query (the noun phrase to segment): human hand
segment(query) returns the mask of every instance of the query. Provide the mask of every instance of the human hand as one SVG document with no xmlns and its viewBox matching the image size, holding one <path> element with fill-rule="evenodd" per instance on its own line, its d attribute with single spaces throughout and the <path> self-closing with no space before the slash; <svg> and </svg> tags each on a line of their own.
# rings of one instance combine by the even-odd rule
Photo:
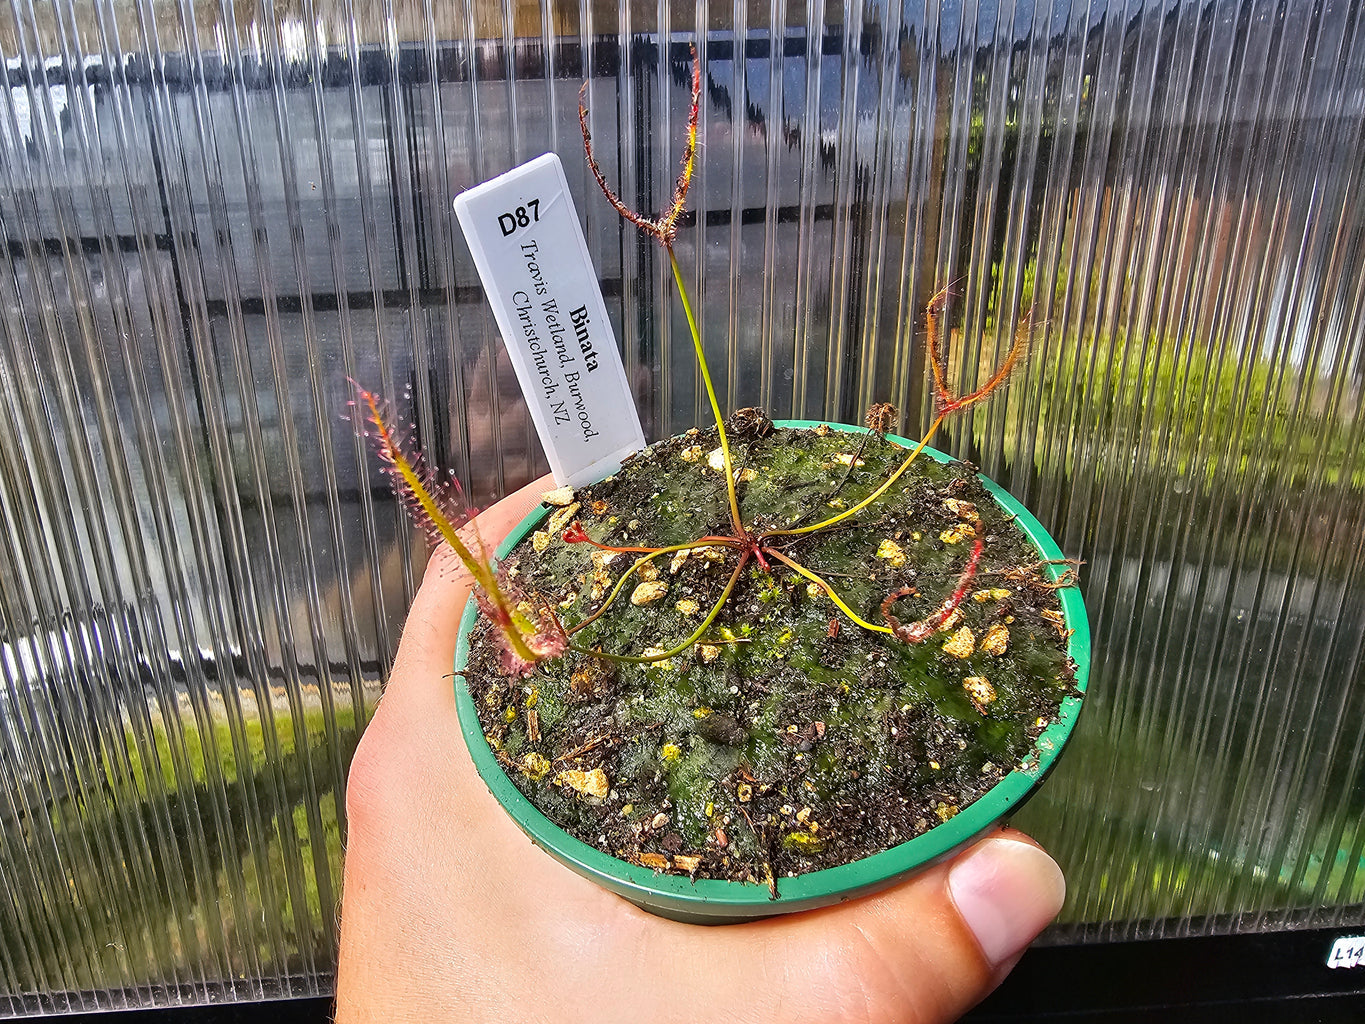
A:
<svg viewBox="0 0 1365 1024">
<path fill-rule="evenodd" d="M 1063 903 L 1064 880 L 1052 860 L 1018 831 L 999 831 L 954 858 L 886 891 L 835 907 L 731 926 L 694 926 L 654 917 L 569 871 L 530 843 L 490 794 L 471 763 L 456 720 L 451 672 L 458 625 L 469 591 L 469 579 L 448 552 L 433 557 L 409 615 L 386 693 L 354 756 L 347 793 L 349 831 L 345 861 L 337 1022 L 579 1021 L 604 1022 L 860 1022 L 953 1020 L 992 990 Z M 477 519 L 483 541 L 494 547 L 554 483 L 543 477 L 493 506 Z"/>
</svg>

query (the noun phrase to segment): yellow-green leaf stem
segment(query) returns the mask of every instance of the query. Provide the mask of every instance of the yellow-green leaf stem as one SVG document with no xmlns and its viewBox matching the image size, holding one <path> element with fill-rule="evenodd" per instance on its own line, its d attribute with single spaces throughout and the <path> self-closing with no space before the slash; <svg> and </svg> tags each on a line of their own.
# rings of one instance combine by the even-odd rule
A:
<svg viewBox="0 0 1365 1024">
<path fill-rule="evenodd" d="M 656 655 L 629 656 L 588 649 L 570 644 L 570 649 L 582 654 L 614 661 L 638 664 L 647 664 L 666 660 L 683 652 L 693 646 L 713 623 L 733 591 L 750 556 L 750 552 L 746 550 L 742 554 L 737 565 L 724 590 L 707 616 L 696 630 L 684 641 L 674 648 Z"/>
<path fill-rule="evenodd" d="M 567 630 L 569 636 L 582 629 L 598 619 L 609 607 L 619 595 L 628 579 L 645 564 L 662 555 L 702 547 L 708 547 L 714 545 L 692 542 L 658 549 L 636 560 L 634 564 L 624 572 L 602 605 L 591 615 Z"/>
<path fill-rule="evenodd" d="M 839 596 L 829 583 L 813 572 L 777 550 L 766 548 L 762 552 L 768 556 L 774 557 L 800 575 L 820 586 L 835 604 L 856 624 L 865 629 L 889 634 L 893 632 L 889 627 L 868 622 L 855 613 Z"/>
<path fill-rule="evenodd" d="M 822 530 L 855 514 L 881 497 L 907 469 L 928 443 L 944 419 L 944 414 L 940 414 L 933 422 L 925 436 L 901 465 L 886 481 L 862 501 L 846 510 L 819 523 L 797 528 L 767 531 L 759 538 L 759 542 L 769 537 L 802 535 Z"/>
<path fill-rule="evenodd" d="M 683 277 L 673 249 L 670 244 L 665 246 L 688 323 L 699 367 L 718 430 L 723 457 L 727 489 L 733 524 L 738 538 L 746 537 L 738 507 L 733 467 L 722 415 L 709 371 L 698 327 L 686 289 Z"/>
</svg>

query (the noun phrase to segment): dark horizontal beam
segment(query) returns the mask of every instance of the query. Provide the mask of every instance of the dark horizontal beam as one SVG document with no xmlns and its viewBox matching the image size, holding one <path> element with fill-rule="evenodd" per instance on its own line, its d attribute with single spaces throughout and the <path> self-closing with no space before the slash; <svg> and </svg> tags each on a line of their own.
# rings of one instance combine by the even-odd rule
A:
<svg viewBox="0 0 1365 1024">
<path fill-rule="evenodd" d="M 736 211 L 740 225 L 745 226 L 766 223 L 767 211 L 765 207 L 741 207 L 738 211 L 727 208 L 708 209 L 704 213 L 704 222 L 707 227 L 729 226 L 734 223 Z M 796 205 L 781 205 L 774 210 L 775 224 L 793 224 L 801 222 L 803 209 Z M 836 208 L 835 204 L 818 204 L 808 208 L 813 222 L 833 222 Z M 677 219 L 680 228 L 695 227 L 698 217 L 697 211 L 687 210 Z M 859 205 L 855 202 L 848 205 L 851 212 Z"/>
<path fill-rule="evenodd" d="M 31 240 L 8 240 L 8 254 L 13 261 L 29 258 L 35 251 L 48 258 L 60 258 L 76 251 L 88 256 L 99 256 L 106 245 L 126 254 L 138 252 L 137 236 L 117 235 L 104 238 L 85 236 L 63 238 L 47 237 Z M 378 291 L 378 306 L 387 309 L 411 308 L 414 295 L 419 308 L 452 305 L 475 305 L 485 301 L 481 286 L 467 285 L 449 289 L 419 288 L 410 293 L 407 289 L 388 288 Z M 334 292 L 316 291 L 306 297 L 313 312 L 332 312 L 341 308 L 343 300 L 347 309 L 361 311 L 376 308 L 376 292 L 360 289 L 340 295 Z M 761 206 L 751 206 L 738 209 L 721 208 L 706 210 L 702 216 L 707 227 L 731 226 L 737 215 L 740 226 L 766 223 L 768 210 Z M 283 313 L 302 313 L 305 300 L 301 295 L 285 295 L 274 298 L 274 309 Z M 777 224 L 797 224 L 802 219 L 802 207 L 795 205 L 782 205 L 773 210 Z M 267 305 L 261 297 L 249 297 L 239 300 L 238 307 L 245 315 L 264 315 Z M 818 204 L 808 210 L 813 223 L 834 221 L 835 204 Z M 618 297 L 623 294 L 623 280 L 619 277 L 609 277 L 599 281 L 605 297 Z M 203 305 L 209 316 L 226 316 L 229 303 L 221 299 L 208 299 Z M 150 235 L 155 250 L 172 251 L 170 235 Z M 679 226 L 684 229 L 697 226 L 698 213 L 689 209 L 679 218 Z M 186 245 L 193 247 L 198 243 L 190 235 Z"/>
<path fill-rule="evenodd" d="M 1105 1024 L 1236 1021 L 1240 1024 L 1315 1022 L 1326 1024 L 1365 1021 L 1365 967 L 1329 969 L 1325 959 L 1336 937 L 1361 933 L 1347 929 L 1317 929 L 1223 936 L 1032 948 L 998 990 L 962 1020 L 970 1024 Z M 213 1000 L 210 1005 L 63 1016 L 64 1024 L 321 1024 L 331 1019 L 332 1000 L 326 996 L 233 1003 L 231 991 L 187 989 L 182 992 L 144 992 L 144 998 Z M 88 995 L 72 994 L 72 1007 L 90 1005 Z M 46 1001 L 46 1005 L 65 1004 L 66 995 Z M 34 998 L 31 1013 L 41 1009 Z"/>
<path fill-rule="evenodd" d="M 476 305 L 484 303 L 484 292 L 481 286 L 467 285 L 450 289 L 434 288 L 401 289 L 387 288 L 379 291 L 377 304 L 375 292 L 364 290 L 350 291 L 340 295 L 334 292 L 319 291 L 307 295 L 306 302 L 312 312 L 336 312 L 344 306 L 349 311 L 373 310 L 377 306 L 384 309 L 410 309 L 416 298 L 416 308 L 430 308 Z M 277 313 L 302 314 L 306 297 L 298 295 L 275 296 L 271 305 Z M 239 299 L 234 306 L 245 316 L 264 316 L 267 311 L 267 303 L 262 297 L 248 296 Z M 207 299 L 202 303 L 205 313 L 211 317 L 229 315 L 229 303 L 223 299 Z M 604 297 L 619 297 L 623 290 L 622 278 L 604 278 L 599 283 Z"/>
<path fill-rule="evenodd" d="M 29 257 L 34 249 L 39 250 L 43 256 L 57 258 L 63 257 L 75 251 L 88 256 L 99 256 L 107 246 L 123 253 L 130 254 L 139 251 L 138 236 L 121 234 L 110 236 L 45 237 L 29 240 L 9 239 L 7 243 L 8 255 L 11 260 L 21 260 Z M 171 236 L 164 234 L 154 234 L 145 236 L 154 250 L 165 252 L 171 249 Z"/>
<path fill-rule="evenodd" d="M 387 48 L 376 45 L 361 46 L 354 65 L 345 51 L 329 48 L 315 74 L 324 88 L 345 88 L 357 79 L 362 86 L 398 84 L 458 83 L 519 78 L 541 80 L 547 62 L 539 38 L 514 40 L 510 48 L 500 40 L 438 42 L 432 50 L 417 42 L 398 45 L 396 65 Z M 92 57 L 80 69 L 56 61 L 34 60 L 28 69 L 13 60 L 7 69 L 8 86 L 23 87 L 31 74 L 34 81 L 65 85 L 76 82 L 102 90 L 113 85 L 138 86 L 163 82 L 172 89 L 193 89 L 201 77 L 208 92 L 223 91 L 238 87 L 248 91 L 305 88 L 313 84 L 314 68 L 310 62 L 284 61 L 277 65 L 248 52 L 237 65 L 218 51 L 207 51 L 196 61 L 182 54 L 164 54 L 157 63 L 142 54 L 130 54 L 121 66 L 111 67 Z M 621 72 L 623 53 L 628 52 L 631 63 L 657 67 L 661 48 L 655 36 L 633 36 L 625 46 L 617 35 L 599 35 L 591 41 L 586 61 L 580 39 L 559 39 L 552 43 L 556 78 L 576 81 L 586 77 L 615 77 Z M 806 58 L 808 37 L 800 30 L 789 30 L 779 43 L 783 58 Z M 837 28 L 825 30 L 816 40 L 821 56 L 836 56 L 844 53 L 845 33 Z M 769 59 L 774 46 L 768 35 L 752 35 L 743 42 L 743 57 L 752 60 Z M 728 38 L 706 41 L 708 61 L 734 60 L 735 44 Z M 861 32 L 857 49 L 862 56 L 874 52 L 879 43 L 880 29 L 874 25 Z M 690 59 L 690 39 L 668 44 L 666 58 L 683 65 Z"/>
<path fill-rule="evenodd" d="M 1337 937 L 1365 935 L 1365 929 L 1348 927 L 1039 947 L 1030 949 L 1001 987 L 963 1020 L 975 1024 L 1025 1024 L 1048 1021 L 1101 1021 L 1137 1019 L 1166 1022 L 1181 1020 L 1236 1021 L 1365 1020 L 1365 967 L 1329 968 L 1326 961 Z M 1299 1017 L 1294 1009 L 1350 1008 L 1349 1017 Z"/>
</svg>

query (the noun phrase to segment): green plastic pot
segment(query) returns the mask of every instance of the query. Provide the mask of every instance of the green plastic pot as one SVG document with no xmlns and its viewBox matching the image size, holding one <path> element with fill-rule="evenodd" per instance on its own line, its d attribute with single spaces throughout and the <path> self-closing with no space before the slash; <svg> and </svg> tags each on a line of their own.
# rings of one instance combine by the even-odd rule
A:
<svg viewBox="0 0 1365 1024">
<path fill-rule="evenodd" d="M 461 730 L 477 770 L 497 800 L 532 841 L 564 865 L 644 909 L 664 917 L 693 923 L 722 924 L 817 908 L 860 897 L 888 887 L 957 852 L 1017 810 L 1047 776 L 1070 735 L 1081 709 L 1090 666 L 1090 635 L 1082 595 L 1073 587 L 1058 591 L 1067 628 L 1071 631 L 1068 652 L 1076 667 L 1075 685 L 1080 694 L 1064 698 L 1056 721 L 1041 734 L 1020 766 L 956 815 L 910 841 L 852 863 L 779 880 L 779 897 L 773 900 L 766 885 L 658 874 L 647 868 L 615 858 L 569 835 L 537 809 L 508 778 L 488 745 L 462 673 L 469 655 L 469 636 L 478 614 L 473 599 L 467 605 L 461 623 L 455 657 L 455 695 Z M 1034 516 L 1000 486 L 982 476 L 982 484 L 1010 513 L 1044 560 L 1063 559 L 1063 552 Z M 502 559 L 543 521 L 550 511 L 541 506 L 522 520 L 495 552 Z M 779 427 L 808 428 L 819 426 L 819 421 L 776 421 Z M 942 463 L 952 457 L 926 446 L 924 454 Z M 830 423 L 830 428 L 861 433 L 864 428 Z M 911 448 L 915 442 L 889 435 L 894 441 Z"/>
</svg>

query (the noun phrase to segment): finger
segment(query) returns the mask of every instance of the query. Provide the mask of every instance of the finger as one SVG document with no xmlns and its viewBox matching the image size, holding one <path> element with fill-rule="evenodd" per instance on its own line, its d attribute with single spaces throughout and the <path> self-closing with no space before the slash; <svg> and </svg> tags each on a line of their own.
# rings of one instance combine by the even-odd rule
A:
<svg viewBox="0 0 1365 1024">
<path fill-rule="evenodd" d="M 725 963 L 747 963 L 753 968 L 734 977 L 740 989 L 752 997 L 778 999 L 795 991 L 803 994 L 787 1021 L 855 1020 L 937 1022 L 954 1020 L 988 994 L 1003 978 L 1019 954 L 1059 912 L 1066 891 L 1063 876 L 1051 858 L 1022 833 L 1001 830 L 954 858 L 882 893 L 838 907 L 727 929 L 725 942 L 704 952 L 717 958 L 712 973 L 722 978 Z"/>
<path fill-rule="evenodd" d="M 471 589 L 470 576 L 448 545 L 443 545 L 430 561 L 407 618 L 384 700 L 390 707 L 408 704 L 426 706 L 435 698 L 443 707 L 453 700 L 450 679 L 458 629 Z M 473 525 L 490 555 L 521 520 L 540 502 L 541 496 L 555 485 L 548 474 L 505 497 L 477 516 Z"/>
<path fill-rule="evenodd" d="M 988 964 L 995 970 L 1012 963 L 1061 910 L 1067 889 L 1062 871 L 1041 846 L 1023 832 L 1008 827 L 983 840 L 954 860 L 949 876 L 950 894 L 958 911 L 971 930 Z"/>
<path fill-rule="evenodd" d="M 1057 916 L 1065 898 L 1065 881 L 1059 866 L 1038 846 L 1018 831 L 998 831 L 929 873 L 918 885 L 896 886 L 871 903 L 857 929 L 867 937 L 870 960 L 882 969 L 883 987 L 878 995 L 898 1012 L 885 1014 L 892 1019 L 952 1021 L 987 995 L 1003 977 L 1013 959 Z"/>
</svg>

